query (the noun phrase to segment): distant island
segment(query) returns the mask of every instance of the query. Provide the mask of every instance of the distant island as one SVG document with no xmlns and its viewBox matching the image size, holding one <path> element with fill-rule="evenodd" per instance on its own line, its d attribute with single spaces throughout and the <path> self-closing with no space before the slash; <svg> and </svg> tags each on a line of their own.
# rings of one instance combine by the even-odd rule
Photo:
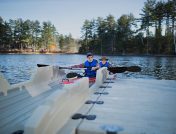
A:
<svg viewBox="0 0 176 134">
<path fill-rule="evenodd" d="M 92 52 L 96 54 L 107 55 L 113 55 L 120 54 L 127 55 L 131 54 L 146 55 L 151 55 L 155 54 L 160 55 L 176 55 L 176 29 L 173 28 L 176 27 L 176 15 L 175 11 L 176 7 L 176 4 L 174 0 L 168 0 L 167 2 L 161 1 L 156 2 L 156 0 L 147 0 L 144 4 L 140 14 L 141 18 L 135 18 L 133 14 L 125 14 L 116 19 L 113 15 L 109 15 L 105 18 L 99 17 L 95 19 L 89 20 L 85 20 L 81 29 L 82 35 L 80 39 L 74 39 L 71 34 L 67 35 L 63 35 L 58 32 L 55 27 L 51 22 L 43 22 L 41 23 L 37 20 L 22 20 L 21 18 L 14 20 L 4 21 L 2 17 L 0 17 L 0 53 L 29 53 L 36 54 L 41 53 L 45 54 L 52 53 L 78 53 L 83 54 L 88 52 Z"/>
</svg>

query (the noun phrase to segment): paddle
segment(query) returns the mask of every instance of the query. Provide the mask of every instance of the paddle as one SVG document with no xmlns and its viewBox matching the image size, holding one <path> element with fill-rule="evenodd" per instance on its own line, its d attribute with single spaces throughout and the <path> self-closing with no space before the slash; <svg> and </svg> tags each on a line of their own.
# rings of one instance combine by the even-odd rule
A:
<svg viewBox="0 0 176 134">
<path fill-rule="evenodd" d="M 58 66 L 59 69 L 63 69 L 76 70 L 83 70 L 87 68 L 79 68 L 67 67 L 62 67 Z M 43 64 L 37 64 L 37 67 L 44 67 L 49 66 L 51 65 Z"/>
<path fill-rule="evenodd" d="M 37 64 L 37 67 L 45 67 L 50 65 L 42 64 Z"/>
<path fill-rule="evenodd" d="M 140 72 L 141 70 L 142 69 L 138 66 L 131 66 L 127 67 L 108 67 L 108 70 L 114 74 L 117 73 L 122 73 L 126 71 L 133 72 Z"/>
<path fill-rule="evenodd" d="M 116 73 L 122 73 L 126 71 L 133 72 L 140 72 L 141 70 L 142 69 L 138 66 L 130 66 L 128 67 L 108 67 L 108 69 L 111 73 L 115 74 Z M 64 67 L 59 67 L 59 69 L 65 69 L 76 70 L 87 69 L 85 68 L 78 68 Z M 45 67 L 50 65 L 42 64 L 37 64 L 38 67 Z"/>
</svg>

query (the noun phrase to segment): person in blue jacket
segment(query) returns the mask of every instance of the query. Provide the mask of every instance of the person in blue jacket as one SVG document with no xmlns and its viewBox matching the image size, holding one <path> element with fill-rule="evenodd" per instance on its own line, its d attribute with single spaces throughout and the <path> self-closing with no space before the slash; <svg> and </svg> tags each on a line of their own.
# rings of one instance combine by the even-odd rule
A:
<svg viewBox="0 0 176 134">
<path fill-rule="evenodd" d="M 107 68 L 112 66 L 108 61 L 108 59 L 104 56 L 102 56 L 100 63 L 99 61 L 99 66 L 100 68 L 104 67 L 108 67 Z M 113 75 L 113 79 L 117 78 L 116 77 L 116 75 Z M 114 74 L 110 72 L 109 72 L 110 75 Z"/>
<path fill-rule="evenodd" d="M 79 77 L 87 77 L 92 78 L 96 77 L 96 72 L 99 68 L 99 65 L 97 60 L 93 58 L 93 54 L 91 53 L 87 53 L 87 60 L 83 63 L 78 65 L 70 66 L 73 68 L 86 68 L 85 71 L 84 76 L 82 76 L 78 74 L 77 75 Z M 73 75 L 73 74 L 72 72 L 71 75 Z M 77 74 L 74 74 L 75 75 Z"/>
<path fill-rule="evenodd" d="M 99 65 L 97 60 L 93 58 L 93 54 L 91 53 L 87 53 L 87 59 L 84 63 L 84 67 L 86 68 L 85 71 L 85 76 L 91 78 L 96 77 L 96 72 L 99 68 Z"/>
<path fill-rule="evenodd" d="M 99 64 L 100 67 L 109 67 L 110 65 L 110 63 L 109 63 L 107 58 L 104 56 L 102 56 L 101 61 Z"/>
</svg>

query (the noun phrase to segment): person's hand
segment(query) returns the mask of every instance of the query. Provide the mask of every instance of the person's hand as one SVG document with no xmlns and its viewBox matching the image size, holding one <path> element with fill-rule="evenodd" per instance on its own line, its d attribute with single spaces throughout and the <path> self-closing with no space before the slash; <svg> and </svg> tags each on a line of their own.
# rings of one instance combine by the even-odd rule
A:
<svg viewBox="0 0 176 134">
<path fill-rule="evenodd" d="M 97 67 L 92 67 L 91 70 L 97 70 L 99 68 Z"/>
</svg>

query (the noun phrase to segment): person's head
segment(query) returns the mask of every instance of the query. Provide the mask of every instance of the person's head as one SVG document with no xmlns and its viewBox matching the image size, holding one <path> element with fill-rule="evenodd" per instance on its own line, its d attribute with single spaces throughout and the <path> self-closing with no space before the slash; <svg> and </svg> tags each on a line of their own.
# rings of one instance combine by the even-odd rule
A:
<svg viewBox="0 0 176 134">
<path fill-rule="evenodd" d="M 91 53 L 87 53 L 87 60 L 90 62 L 94 61 L 93 60 L 93 54 Z"/>
<path fill-rule="evenodd" d="M 103 55 L 101 59 L 103 64 L 105 64 L 107 60 L 108 59 L 104 56 Z"/>
</svg>

